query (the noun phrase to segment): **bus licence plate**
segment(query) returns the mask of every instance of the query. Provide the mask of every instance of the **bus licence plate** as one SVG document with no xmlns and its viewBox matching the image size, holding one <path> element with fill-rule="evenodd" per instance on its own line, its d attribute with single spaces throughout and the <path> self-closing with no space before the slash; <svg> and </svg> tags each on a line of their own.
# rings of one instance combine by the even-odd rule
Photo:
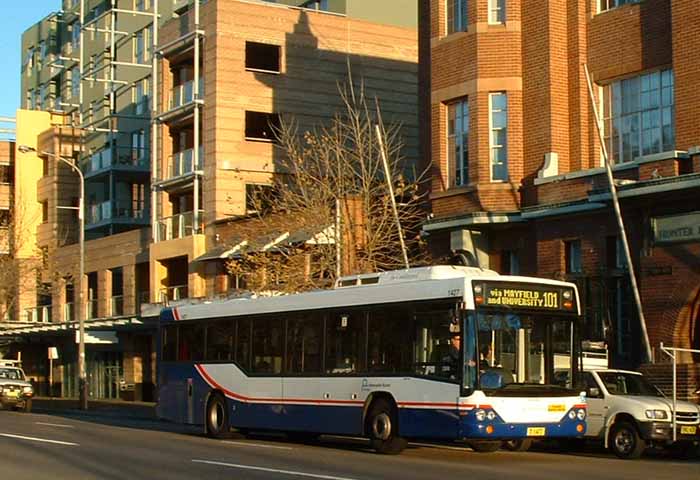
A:
<svg viewBox="0 0 700 480">
<path fill-rule="evenodd" d="M 546 431 L 547 430 L 543 427 L 528 427 L 527 430 L 527 436 L 544 436 Z"/>
<path fill-rule="evenodd" d="M 682 426 L 680 432 L 685 435 L 695 435 L 697 431 L 697 427 L 695 426 Z"/>
</svg>

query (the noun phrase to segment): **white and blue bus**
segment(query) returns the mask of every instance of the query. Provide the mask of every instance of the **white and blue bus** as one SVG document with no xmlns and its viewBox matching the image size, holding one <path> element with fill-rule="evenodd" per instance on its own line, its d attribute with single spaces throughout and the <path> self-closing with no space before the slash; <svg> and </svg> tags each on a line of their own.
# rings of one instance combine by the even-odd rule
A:
<svg viewBox="0 0 700 480">
<path fill-rule="evenodd" d="M 586 401 L 574 387 L 577 376 L 579 302 L 575 284 L 517 276 L 502 276 L 493 271 L 463 266 L 434 266 L 340 278 L 332 290 L 278 296 L 242 298 L 163 308 L 160 323 L 158 406 L 160 416 L 172 421 L 203 426 L 208 435 L 220 437 L 233 427 L 243 433 L 251 431 L 282 431 L 294 438 L 307 439 L 323 434 L 369 437 L 377 452 L 399 453 L 410 439 L 465 440 L 477 451 L 493 451 L 505 440 L 580 437 L 585 433 Z"/>
</svg>

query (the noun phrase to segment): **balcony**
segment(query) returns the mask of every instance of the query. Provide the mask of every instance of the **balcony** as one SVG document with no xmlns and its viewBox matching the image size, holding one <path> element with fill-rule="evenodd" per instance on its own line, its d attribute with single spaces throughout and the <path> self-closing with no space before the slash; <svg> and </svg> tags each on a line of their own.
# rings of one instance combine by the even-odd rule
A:
<svg viewBox="0 0 700 480">
<path fill-rule="evenodd" d="M 86 219 L 86 227 L 92 227 L 117 222 L 131 224 L 140 224 L 147 225 L 149 222 L 149 211 L 145 206 L 135 209 L 133 203 L 129 201 L 110 200 L 100 203 L 87 206 Z"/>
<path fill-rule="evenodd" d="M 181 116 L 186 116 L 190 114 L 196 102 L 197 103 L 203 103 L 204 93 L 204 79 L 200 77 L 198 92 L 195 92 L 194 81 L 191 80 L 176 86 L 171 90 L 168 105 L 168 109 L 160 115 L 160 118 L 165 121 L 173 120 Z"/>
<path fill-rule="evenodd" d="M 168 159 L 167 164 L 163 168 L 161 179 L 158 183 L 161 187 L 167 188 L 180 187 L 190 182 L 194 174 L 201 173 L 203 166 L 203 149 L 201 145 L 197 150 L 197 159 L 195 164 L 195 149 L 189 149 L 174 153 Z"/>
<path fill-rule="evenodd" d="M 75 307 L 74 303 L 70 302 L 64 305 L 64 321 L 69 322 L 76 321 L 77 319 L 75 316 Z"/>
<path fill-rule="evenodd" d="M 143 172 L 149 172 L 149 165 L 148 150 L 142 148 L 120 147 L 113 147 L 104 149 L 91 155 L 80 162 L 80 166 L 86 178 L 114 169 Z"/>
<path fill-rule="evenodd" d="M 165 241 L 183 238 L 203 232 L 203 212 L 201 209 L 198 216 L 199 218 L 198 224 L 195 229 L 194 220 L 194 212 L 187 212 L 169 217 L 162 218 L 158 222 L 156 233 L 156 241 Z"/>
<path fill-rule="evenodd" d="M 111 297 L 110 306 L 111 317 L 124 316 L 124 295 L 116 295 Z"/>
<path fill-rule="evenodd" d="M 44 306 L 39 306 L 25 309 L 23 317 L 23 321 L 27 323 L 51 323 L 52 319 L 52 308 L 49 304 Z"/>
<path fill-rule="evenodd" d="M 166 304 L 171 301 L 175 301 L 188 298 L 188 285 L 181 285 L 177 286 L 166 287 L 161 289 L 159 301 Z"/>
</svg>

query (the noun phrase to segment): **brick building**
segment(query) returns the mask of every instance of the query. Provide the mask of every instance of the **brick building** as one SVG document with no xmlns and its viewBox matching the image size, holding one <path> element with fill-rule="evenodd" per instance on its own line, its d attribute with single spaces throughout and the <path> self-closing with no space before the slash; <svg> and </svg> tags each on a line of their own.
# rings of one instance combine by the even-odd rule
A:
<svg viewBox="0 0 700 480">
<path fill-rule="evenodd" d="M 429 131 L 433 167 L 431 199 L 433 216 L 423 227 L 437 256 L 458 249 L 471 250 L 480 264 L 503 272 L 571 279 L 579 284 L 586 316 L 584 336 L 591 340 L 606 340 L 614 366 L 636 366 L 645 361 L 638 321 L 626 274 L 585 75 L 585 64 L 589 68 L 622 206 L 655 360 L 661 360 L 658 344 L 700 349 L 700 116 L 700 93 L 693 73 L 700 58 L 700 30 L 696 0 L 582 0 L 548 3 L 537 0 L 431 0 L 420 13 L 421 65 L 430 65 L 429 94 L 423 101 L 425 129 Z M 684 356 L 684 363 L 700 362 L 700 357 Z"/>
</svg>

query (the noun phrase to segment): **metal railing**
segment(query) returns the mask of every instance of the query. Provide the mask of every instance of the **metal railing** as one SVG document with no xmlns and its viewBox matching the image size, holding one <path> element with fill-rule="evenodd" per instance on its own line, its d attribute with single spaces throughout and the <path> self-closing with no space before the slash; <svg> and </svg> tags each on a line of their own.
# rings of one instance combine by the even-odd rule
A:
<svg viewBox="0 0 700 480">
<path fill-rule="evenodd" d="M 197 163 L 195 164 L 194 156 L 195 150 L 194 148 L 188 149 L 175 153 L 169 158 L 167 175 L 167 179 L 179 177 L 202 169 L 203 161 L 203 147 L 200 145 L 197 150 Z"/>
<path fill-rule="evenodd" d="M 182 84 L 174 86 L 171 91 L 169 107 L 170 110 L 183 106 L 194 101 L 195 100 L 194 81 L 190 80 Z M 201 99 L 204 95 L 204 83 L 203 78 L 200 77 L 199 82 L 199 89 L 197 98 Z"/>
<path fill-rule="evenodd" d="M 44 306 L 38 306 L 30 308 L 25 309 L 24 314 L 25 322 L 32 323 L 48 323 L 52 322 L 52 308 L 49 304 Z"/>
<path fill-rule="evenodd" d="M 203 211 L 200 209 L 198 225 L 194 225 L 194 212 L 187 212 L 169 217 L 162 218 L 157 222 L 156 241 L 164 241 L 182 238 L 202 232 L 203 228 Z"/>
<path fill-rule="evenodd" d="M 111 316 L 115 317 L 116 316 L 120 316 L 124 315 L 124 295 L 116 295 L 111 297 L 110 308 Z"/>
<path fill-rule="evenodd" d="M 175 301 L 183 299 L 188 298 L 188 285 L 179 285 L 163 288 L 160 292 L 160 303 L 166 303 L 170 301 Z"/>
<path fill-rule="evenodd" d="M 660 344 L 660 350 L 667 355 L 673 360 L 672 375 L 672 419 L 673 441 L 676 442 L 677 438 L 677 357 L 676 353 L 679 352 L 700 354 L 700 350 L 696 349 L 665 347 L 662 341 Z"/>
<path fill-rule="evenodd" d="M 144 219 L 148 217 L 148 211 L 145 205 L 134 210 L 132 202 L 127 201 L 109 200 L 97 204 L 89 205 L 87 209 L 86 220 L 86 224 L 95 224 L 106 220 L 115 219 Z"/>
<path fill-rule="evenodd" d="M 80 166 L 84 173 L 91 173 L 114 166 L 147 168 L 149 164 L 149 157 L 147 148 L 121 147 L 117 147 L 107 148 L 94 153 L 80 161 Z"/>
</svg>

